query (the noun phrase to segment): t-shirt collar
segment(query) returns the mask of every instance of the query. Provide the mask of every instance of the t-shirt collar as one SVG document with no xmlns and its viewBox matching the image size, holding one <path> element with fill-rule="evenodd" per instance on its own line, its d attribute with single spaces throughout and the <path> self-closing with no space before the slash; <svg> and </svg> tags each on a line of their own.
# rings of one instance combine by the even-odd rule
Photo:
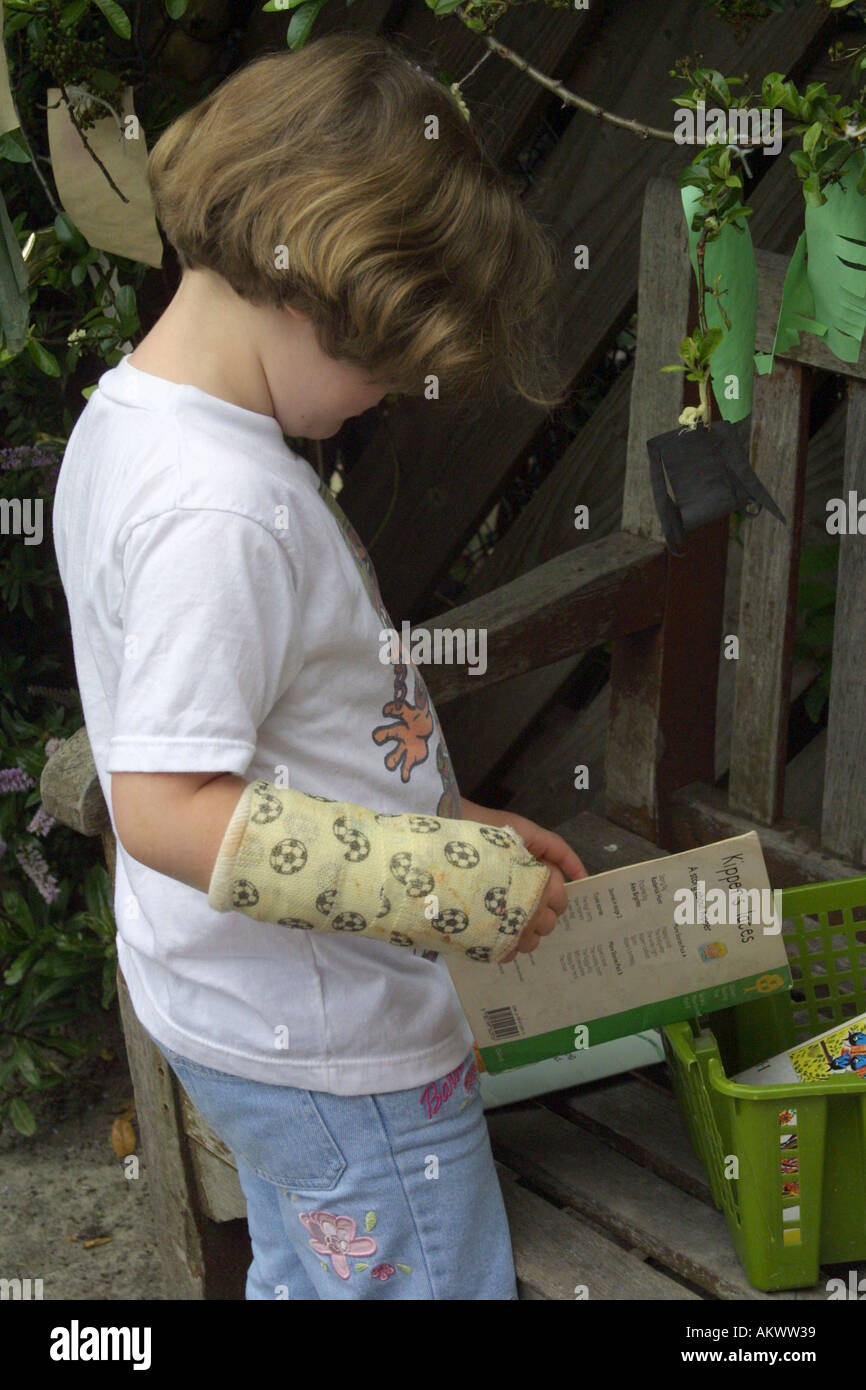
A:
<svg viewBox="0 0 866 1390">
<path fill-rule="evenodd" d="M 115 367 L 102 374 L 98 382 L 99 391 L 113 400 L 139 408 L 175 411 L 182 407 L 185 418 L 193 424 L 195 416 L 200 415 L 202 424 L 211 428 L 216 424 L 246 435 L 253 442 L 270 442 L 285 447 L 282 428 L 275 417 L 250 410 L 206 392 L 193 385 L 176 383 L 144 371 L 130 362 L 130 354 L 126 354 Z"/>
</svg>

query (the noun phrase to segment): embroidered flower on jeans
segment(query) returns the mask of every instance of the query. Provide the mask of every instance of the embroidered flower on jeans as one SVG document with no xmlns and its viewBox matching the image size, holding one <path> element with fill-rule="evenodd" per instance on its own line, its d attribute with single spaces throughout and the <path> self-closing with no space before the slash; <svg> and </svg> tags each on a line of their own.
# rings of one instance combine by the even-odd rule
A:
<svg viewBox="0 0 866 1390">
<path fill-rule="evenodd" d="M 311 1213 L 299 1213 L 300 1220 L 312 1237 L 309 1243 L 315 1254 L 331 1258 L 334 1270 L 340 1278 L 349 1280 L 351 1273 L 346 1257 L 361 1257 L 375 1253 L 378 1247 L 376 1241 L 370 1236 L 356 1237 L 356 1222 L 349 1217 L 335 1215 L 326 1211 L 318 1211 Z"/>
<path fill-rule="evenodd" d="M 396 1271 L 395 1266 L 387 1263 L 383 1263 L 378 1265 L 370 1271 L 371 1277 L 386 1282 Z"/>
</svg>

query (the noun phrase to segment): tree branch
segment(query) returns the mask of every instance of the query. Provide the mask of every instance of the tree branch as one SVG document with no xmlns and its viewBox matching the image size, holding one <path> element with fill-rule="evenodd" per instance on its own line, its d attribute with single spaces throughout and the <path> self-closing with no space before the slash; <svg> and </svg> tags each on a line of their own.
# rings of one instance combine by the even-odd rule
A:
<svg viewBox="0 0 866 1390">
<path fill-rule="evenodd" d="M 577 95 L 534 67 L 524 58 L 488 33 L 479 35 L 490 51 L 510 62 L 537 83 L 560 98 L 563 104 L 570 105 L 620 128 L 626 129 L 643 139 L 655 138 L 678 144 L 674 132 L 647 125 L 642 122 L 619 116 L 596 103 Z M 740 148 L 761 147 L 763 140 L 736 142 Z M 459 7 L 455 13 L 465 22 L 467 14 Z M 788 138 L 793 132 L 789 130 L 783 133 L 783 138 Z M 705 140 L 692 142 L 698 144 L 714 143 Z"/>
</svg>

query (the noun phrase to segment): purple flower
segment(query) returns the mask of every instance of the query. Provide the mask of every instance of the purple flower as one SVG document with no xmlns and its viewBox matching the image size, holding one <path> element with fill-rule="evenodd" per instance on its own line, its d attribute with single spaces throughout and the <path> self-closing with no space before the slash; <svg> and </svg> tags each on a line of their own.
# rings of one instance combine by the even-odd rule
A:
<svg viewBox="0 0 866 1390">
<path fill-rule="evenodd" d="M 60 891 L 57 881 L 51 874 L 47 864 L 40 852 L 35 847 L 26 846 L 16 850 L 16 859 L 25 873 L 32 881 L 46 902 L 50 904 L 59 897 Z"/>
<path fill-rule="evenodd" d="M 7 793 L 27 790 L 35 786 L 34 780 L 27 775 L 19 765 L 11 768 L 0 769 L 0 793 Z"/>
<path fill-rule="evenodd" d="M 11 471 L 34 467 L 50 467 L 57 464 L 57 459 L 55 455 L 37 445 L 20 445 L 0 449 L 0 471 Z"/>
<path fill-rule="evenodd" d="M 38 809 L 27 827 L 28 832 L 36 835 L 43 836 L 47 835 L 56 823 L 56 819 L 49 815 L 41 803 Z"/>
</svg>

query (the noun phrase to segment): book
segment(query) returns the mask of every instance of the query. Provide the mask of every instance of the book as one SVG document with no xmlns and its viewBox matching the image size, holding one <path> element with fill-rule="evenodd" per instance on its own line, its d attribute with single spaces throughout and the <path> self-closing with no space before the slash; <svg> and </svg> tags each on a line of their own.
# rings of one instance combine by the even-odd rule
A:
<svg viewBox="0 0 866 1390">
<path fill-rule="evenodd" d="M 657 1030 L 648 1030 L 640 1033 L 516 1068 L 492 1075 L 486 1069 L 476 1047 L 474 1051 L 479 1074 L 480 1093 L 485 1111 L 518 1101 L 664 1062 L 665 1056 L 661 1035 Z"/>
<path fill-rule="evenodd" d="M 752 832 L 567 883 L 568 908 L 533 953 L 520 953 L 508 964 L 474 962 L 458 956 L 447 962 L 486 1071 L 493 1074 L 749 1001 L 791 987 L 791 974 L 781 933 L 778 894 L 771 891 L 758 835 Z"/>
<path fill-rule="evenodd" d="M 861 1014 L 784 1052 L 751 1067 L 730 1078 L 739 1084 L 766 1085 L 822 1081 L 836 1075 L 859 1075 L 866 1082 L 866 1014 Z"/>
</svg>

